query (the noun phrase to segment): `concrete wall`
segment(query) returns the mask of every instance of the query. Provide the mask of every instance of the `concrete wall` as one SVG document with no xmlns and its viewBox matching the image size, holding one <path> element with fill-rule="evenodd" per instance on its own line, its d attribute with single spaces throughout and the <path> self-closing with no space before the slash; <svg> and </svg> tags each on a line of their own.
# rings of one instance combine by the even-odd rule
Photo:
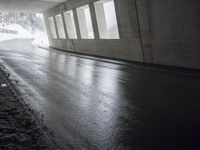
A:
<svg viewBox="0 0 200 150">
<path fill-rule="evenodd" d="M 46 21 L 48 17 L 57 15 L 57 14 L 65 12 L 66 10 L 70 10 L 82 6 L 86 4 L 90 4 L 90 9 L 93 22 L 93 26 L 95 34 L 95 39 L 90 40 L 86 39 L 80 39 L 80 31 L 78 30 L 77 32 L 79 39 L 72 40 L 68 39 L 67 40 L 57 39 L 53 39 L 49 35 L 50 46 L 56 48 L 63 49 L 69 51 L 95 55 L 108 57 L 142 62 L 143 61 L 143 57 L 140 38 L 138 27 L 137 17 L 136 13 L 135 4 L 133 0 L 115 0 L 115 4 L 117 12 L 117 17 L 119 29 L 120 39 L 118 40 L 105 40 L 99 39 L 97 24 L 96 22 L 94 8 L 92 4 L 95 0 L 69 0 L 69 1 L 57 7 L 50 9 L 44 13 Z M 47 23 L 47 29 L 49 32 L 49 27 Z M 75 21 L 76 27 L 79 24 Z"/>
<path fill-rule="evenodd" d="M 97 26 L 95 20 L 94 13 L 90 14 L 93 16 L 93 22 L 96 40 L 84 40 L 80 39 L 76 40 L 53 40 L 50 36 L 50 46 L 53 47 L 70 51 L 114 58 L 151 63 L 168 65 L 195 68 L 200 69 L 200 0 L 115 0 L 120 38 L 120 40 L 100 40 L 99 38 Z M 64 4 L 49 10 L 45 12 L 46 18 L 67 10 L 73 9 L 95 1 L 96 0 L 70 0 Z"/>
<path fill-rule="evenodd" d="M 200 0 L 148 0 L 148 8 L 150 20 L 151 40 L 152 44 L 153 52 L 154 63 L 171 65 L 178 66 L 194 68 L 200 68 Z"/>
</svg>

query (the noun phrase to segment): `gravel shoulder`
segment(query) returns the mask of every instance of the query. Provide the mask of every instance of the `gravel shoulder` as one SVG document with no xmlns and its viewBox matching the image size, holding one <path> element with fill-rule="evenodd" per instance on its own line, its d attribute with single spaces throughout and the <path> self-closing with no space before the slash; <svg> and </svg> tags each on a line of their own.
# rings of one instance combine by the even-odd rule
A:
<svg viewBox="0 0 200 150">
<path fill-rule="evenodd" d="M 32 115 L 30 110 L 25 105 L 20 97 L 17 93 L 12 85 L 12 81 L 9 78 L 9 74 L 5 72 L 4 67 L 0 65 L 0 149 L 8 149 L 12 150 L 16 149 L 16 150 L 20 149 L 24 150 L 35 149 L 39 150 L 42 149 L 52 149 L 52 142 L 50 145 L 50 140 L 48 139 L 46 134 L 44 130 L 38 122 Z"/>
</svg>

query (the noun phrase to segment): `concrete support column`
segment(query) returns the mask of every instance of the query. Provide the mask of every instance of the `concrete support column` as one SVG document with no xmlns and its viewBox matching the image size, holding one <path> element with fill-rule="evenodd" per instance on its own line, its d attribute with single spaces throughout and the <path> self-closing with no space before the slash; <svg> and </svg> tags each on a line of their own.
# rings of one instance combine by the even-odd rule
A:
<svg viewBox="0 0 200 150">
<path fill-rule="evenodd" d="M 150 32 L 150 26 L 148 9 L 148 5 L 147 0 L 135 0 L 135 3 L 137 14 L 139 28 L 141 40 L 141 43 L 143 51 L 144 62 L 147 63 L 153 63 L 153 57 L 151 41 Z"/>
<path fill-rule="evenodd" d="M 56 26 L 55 25 L 54 18 L 53 17 L 49 17 L 47 18 L 47 22 L 49 26 L 50 31 L 49 29 L 50 32 L 49 33 L 51 39 L 57 39 Z"/>
<path fill-rule="evenodd" d="M 63 22 L 64 30 L 66 38 L 66 39 L 70 39 L 68 37 L 67 31 L 68 33 L 65 20 L 64 15 L 62 12 L 61 14 Z"/>
<path fill-rule="evenodd" d="M 77 34 L 77 38 L 80 39 L 81 39 L 80 28 L 79 26 L 77 13 L 76 9 L 73 9 L 74 19 L 76 30 Z"/>
<path fill-rule="evenodd" d="M 58 40 L 59 38 L 59 36 L 58 29 L 55 17 L 54 15 L 53 18 L 54 22 L 53 20 L 55 28 L 55 29 L 57 37 Z"/>
<path fill-rule="evenodd" d="M 135 8 L 135 0 L 115 0 L 114 3 L 115 3 L 116 15 L 117 18 L 119 31 L 120 35 L 120 39 L 128 40 L 132 39 L 137 40 L 135 39 L 139 39 L 138 25 L 137 18 L 137 14 Z"/>
<path fill-rule="evenodd" d="M 99 39 L 100 38 L 99 33 L 97 22 L 95 8 L 94 9 L 94 4 L 92 3 L 89 4 L 91 16 L 93 28 L 94 36 L 95 39 Z"/>
</svg>

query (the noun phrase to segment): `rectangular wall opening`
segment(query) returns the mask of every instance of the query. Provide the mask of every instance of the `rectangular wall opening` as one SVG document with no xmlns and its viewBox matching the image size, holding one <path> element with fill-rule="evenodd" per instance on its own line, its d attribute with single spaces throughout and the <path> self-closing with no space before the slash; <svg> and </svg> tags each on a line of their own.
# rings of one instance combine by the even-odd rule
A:
<svg viewBox="0 0 200 150">
<path fill-rule="evenodd" d="M 57 28 L 58 30 L 58 37 L 61 39 L 66 39 L 66 37 L 63 23 L 62 15 L 60 14 L 59 14 L 55 16 Z"/>
<path fill-rule="evenodd" d="M 116 12 L 115 7 L 114 0 L 101 0 L 94 3 L 95 10 L 97 21 L 99 33 L 101 39 L 119 39 L 118 25 L 117 23 Z"/>
<path fill-rule="evenodd" d="M 50 30 L 51 36 L 53 39 L 57 39 L 57 36 L 55 26 L 54 18 L 52 17 L 50 17 L 48 18 Z"/>
<path fill-rule="evenodd" d="M 92 23 L 90 11 L 89 5 L 85 5 L 85 6 L 77 8 L 76 11 L 77 9 L 77 13 L 79 25 L 81 36 L 82 39 L 94 39 L 94 35 Z"/>
<path fill-rule="evenodd" d="M 73 11 L 71 10 L 69 11 L 64 12 L 64 16 L 67 30 L 68 38 L 71 39 L 77 39 L 77 35 L 76 30 L 74 19 Z"/>
</svg>

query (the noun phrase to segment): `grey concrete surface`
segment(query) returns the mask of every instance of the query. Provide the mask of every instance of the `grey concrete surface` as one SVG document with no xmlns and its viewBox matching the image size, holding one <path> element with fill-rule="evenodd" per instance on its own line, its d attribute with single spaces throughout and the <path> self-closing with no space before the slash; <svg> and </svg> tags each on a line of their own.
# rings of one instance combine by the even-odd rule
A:
<svg viewBox="0 0 200 150">
<path fill-rule="evenodd" d="M 15 11 L 26 12 L 41 13 L 53 7 L 54 7 L 62 2 L 66 1 L 64 0 L 0 0 L 0 10 L 3 11 Z"/>
<path fill-rule="evenodd" d="M 183 67 L 200 69 L 200 29 L 199 24 L 200 2 L 196 0 L 155 0 L 115 0 L 117 17 L 119 29 L 120 40 L 100 40 L 97 38 L 94 40 L 59 40 L 61 39 L 54 40 L 49 35 L 50 46 L 55 48 L 82 53 L 108 57 L 141 62 L 167 65 Z M 50 9 L 44 12 L 46 17 L 52 16 L 63 12 L 69 10 L 88 4 L 93 5 L 91 4 L 97 0 L 69 0 L 56 7 Z M 94 27 L 96 30 L 94 10 L 91 11 L 94 22 Z"/>
<path fill-rule="evenodd" d="M 154 62 L 160 64 L 164 64 L 178 66 L 196 68 L 200 69 L 200 25 L 199 27 L 200 22 L 199 18 L 200 14 L 200 1 L 193 0 L 187 1 L 189 0 L 167 0 L 169 1 L 161 0 L 150 0 L 148 2 L 150 22 L 151 34 L 152 47 L 153 51 Z"/>
<path fill-rule="evenodd" d="M 139 150 L 176 150 L 180 149 L 195 150 L 199 149 L 200 131 L 200 120 L 199 116 L 200 110 L 200 79 L 186 76 L 168 71 L 160 71 L 160 69 L 145 67 L 135 64 L 130 64 L 122 62 L 105 62 L 95 58 L 89 59 L 63 52 L 54 50 L 46 50 L 38 48 L 32 45 L 30 40 L 18 40 L 0 42 L 0 55 L 5 65 L 10 71 L 13 78 L 19 80 L 19 89 L 29 105 L 39 116 L 43 116 L 43 123 L 47 126 L 49 130 L 53 131 L 58 143 L 62 149 L 94 149 L 104 150 L 108 149 L 119 150 L 126 150 L 130 149 Z"/>
<path fill-rule="evenodd" d="M 118 25 L 119 29 L 120 39 L 118 40 L 111 40 L 99 39 L 97 23 L 96 22 L 95 13 L 94 9 L 90 9 L 92 19 L 93 23 L 93 27 L 95 34 L 96 38 L 91 40 L 85 39 L 80 39 L 80 29 L 77 29 L 77 34 L 79 38 L 74 40 L 70 40 L 54 39 L 51 37 L 48 22 L 48 17 L 54 16 L 58 14 L 62 13 L 68 10 L 74 10 L 78 7 L 83 6 L 90 3 L 90 8 L 94 8 L 91 5 L 97 0 L 80 0 L 76 1 L 70 0 L 63 3 L 58 6 L 48 10 L 44 14 L 47 26 L 47 30 L 49 34 L 49 38 L 50 46 L 54 48 L 57 48 L 69 51 L 95 55 L 113 58 L 143 62 L 143 56 L 141 46 L 141 41 L 138 28 L 138 24 L 134 0 L 127 0 L 123 1 L 119 0 L 115 0 L 115 5 Z M 75 15 L 75 23 L 77 28 L 79 28 L 79 24 Z"/>
</svg>

